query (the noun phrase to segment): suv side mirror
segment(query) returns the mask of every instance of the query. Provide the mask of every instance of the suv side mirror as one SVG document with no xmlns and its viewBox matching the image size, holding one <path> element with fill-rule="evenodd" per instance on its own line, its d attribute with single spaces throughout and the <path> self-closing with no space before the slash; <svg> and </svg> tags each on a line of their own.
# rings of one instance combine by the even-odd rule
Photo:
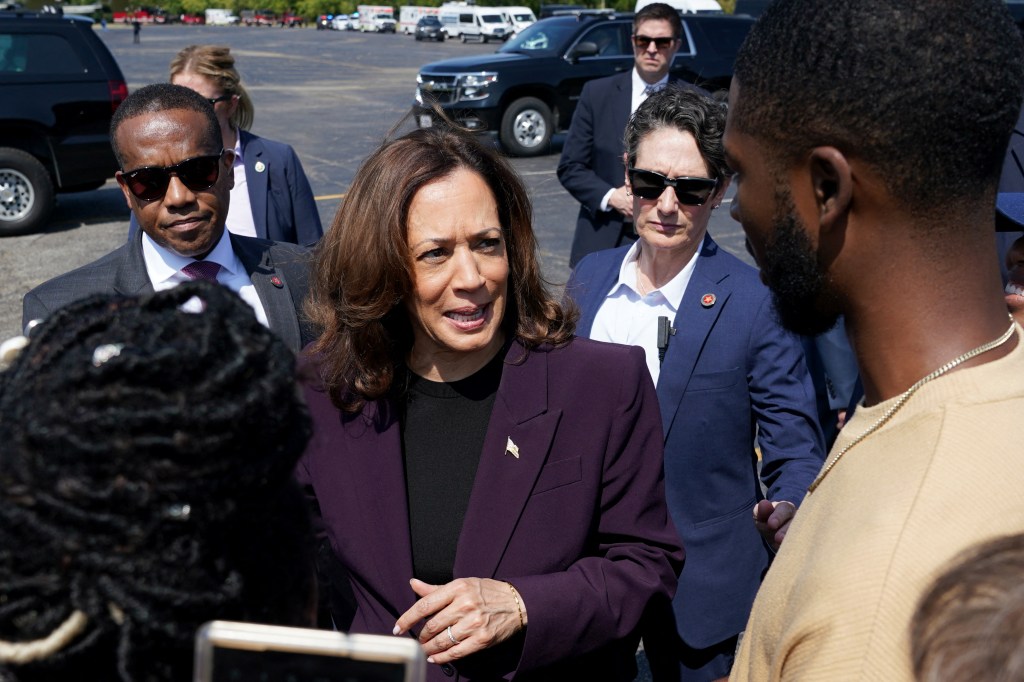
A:
<svg viewBox="0 0 1024 682">
<path fill-rule="evenodd" d="M 570 61 L 574 63 L 584 57 L 589 57 L 598 55 L 599 49 L 596 43 L 589 41 L 582 41 L 575 46 L 570 52 L 568 56 Z"/>
</svg>

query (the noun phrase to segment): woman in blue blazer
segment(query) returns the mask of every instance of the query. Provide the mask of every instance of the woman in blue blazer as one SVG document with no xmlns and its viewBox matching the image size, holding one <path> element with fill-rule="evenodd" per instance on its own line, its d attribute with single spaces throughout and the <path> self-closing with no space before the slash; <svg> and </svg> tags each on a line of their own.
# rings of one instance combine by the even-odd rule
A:
<svg viewBox="0 0 1024 682">
<path fill-rule="evenodd" d="M 191 88 L 209 100 L 220 124 L 224 147 L 235 151 L 234 182 L 226 227 L 231 233 L 312 247 L 324 233 L 310 185 L 294 149 L 289 145 L 259 137 L 247 131 L 254 119 L 253 102 L 243 86 L 228 46 L 192 45 L 181 50 L 170 63 L 171 83 Z M 137 228 L 133 216 L 129 232 L 130 237 Z"/>
<path fill-rule="evenodd" d="M 723 199 L 730 175 L 720 143 L 725 121 L 725 106 L 704 95 L 671 86 L 647 99 L 632 116 L 626 130 L 625 185 L 634 197 L 634 219 L 639 239 L 633 246 L 593 253 L 580 261 L 565 291 L 582 310 L 578 333 L 589 338 L 643 346 L 660 405 L 665 441 L 666 495 L 671 515 L 688 555 L 672 607 L 654 615 L 644 630 L 644 645 L 656 680 L 708 681 L 726 676 L 762 576 L 796 508 L 821 465 L 824 449 L 816 414 L 815 395 L 798 338 L 782 330 L 773 319 L 770 297 L 754 269 L 719 248 L 706 232 L 711 212 Z"/>
</svg>

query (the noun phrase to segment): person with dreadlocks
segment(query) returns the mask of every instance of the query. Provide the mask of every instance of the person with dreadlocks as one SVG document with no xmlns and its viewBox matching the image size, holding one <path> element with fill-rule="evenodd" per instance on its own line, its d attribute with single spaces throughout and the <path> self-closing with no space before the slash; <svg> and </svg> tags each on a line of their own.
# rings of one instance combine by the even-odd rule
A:
<svg viewBox="0 0 1024 682">
<path fill-rule="evenodd" d="M 295 389 L 295 358 L 280 339 L 256 320 L 248 306 L 232 292 L 204 281 L 141 297 L 92 296 L 55 312 L 33 331 L 32 339 L 0 377 L 0 633 L 0 681 L 70 680 L 175 681 L 191 679 L 194 631 L 202 623 L 216 618 L 290 625 L 311 625 L 316 611 L 311 531 L 304 501 L 291 473 L 310 435 L 309 416 Z"/>
</svg>

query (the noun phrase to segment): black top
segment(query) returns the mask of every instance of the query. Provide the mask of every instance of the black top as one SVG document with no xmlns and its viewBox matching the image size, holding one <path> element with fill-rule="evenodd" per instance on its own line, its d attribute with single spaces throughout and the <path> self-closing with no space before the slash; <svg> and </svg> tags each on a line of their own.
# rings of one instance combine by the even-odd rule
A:
<svg viewBox="0 0 1024 682">
<path fill-rule="evenodd" d="M 430 584 L 444 584 L 452 580 L 457 545 L 501 376 L 504 353 L 500 351 L 485 367 L 465 379 L 449 383 L 431 381 L 409 372 L 409 381 L 402 424 L 402 441 L 408 504 L 414 576 Z"/>
</svg>

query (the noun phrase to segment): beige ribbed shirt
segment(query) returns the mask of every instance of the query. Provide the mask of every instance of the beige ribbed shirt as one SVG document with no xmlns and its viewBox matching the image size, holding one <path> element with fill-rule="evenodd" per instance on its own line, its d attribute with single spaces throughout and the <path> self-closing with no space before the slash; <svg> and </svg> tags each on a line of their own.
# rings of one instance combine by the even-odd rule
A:
<svg viewBox="0 0 1024 682">
<path fill-rule="evenodd" d="M 730 680 L 736 681 L 814 680 L 912 680 L 909 655 L 909 623 L 924 590 L 954 556 L 966 548 L 988 538 L 1024 530 L 1024 333 L 1018 326 L 1018 345 L 1010 355 L 982 366 L 954 371 L 923 386 L 886 425 L 847 452 L 814 493 L 806 497 L 758 594 Z M 834 453 L 874 423 L 892 401 L 858 410 L 835 444 Z"/>
</svg>

